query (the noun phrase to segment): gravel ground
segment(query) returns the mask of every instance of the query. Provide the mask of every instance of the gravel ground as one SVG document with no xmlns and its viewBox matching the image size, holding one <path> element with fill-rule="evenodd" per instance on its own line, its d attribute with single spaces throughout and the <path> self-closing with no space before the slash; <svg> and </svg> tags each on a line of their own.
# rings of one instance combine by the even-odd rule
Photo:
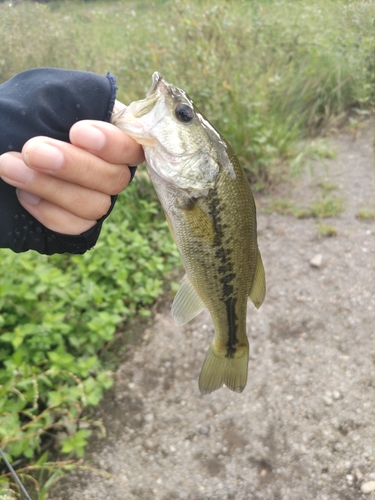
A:
<svg viewBox="0 0 375 500">
<path fill-rule="evenodd" d="M 375 124 L 370 121 L 356 138 L 344 133 L 329 140 L 330 144 L 338 153 L 335 159 L 327 161 L 327 169 L 317 166 L 285 194 L 297 204 L 307 203 L 321 192 L 318 183 L 322 178 L 338 186 L 337 194 L 345 198 L 345 210 L 338 216 L 323 222 L 336 227 L 337 236 L 329 238 L 318 237 L 318 221 L 266 213 L 261 209 L 270 201 L 264 197 L 258 200 L 259 243 L 266 271 L 268 293 L 265 302 L 258 312 L 249 301 L 247 325 L 251 348 L 248 385 L 242 394 L 236 394 L 224 388 L 207 396 L 200 396 L 197 383 L 199 372 L 213 333 L 210 315 L 205 311 L 185 327 L 176 327 L 169 312 L 170 302 L 154 315 L 152 327 L 144 331 L 142 345 L 134 346 L 117 373 L 118 380 L 95 415 L 103 419 L 108 431 L 107 439 L 93 442 L 88 456 L 93 466 L 111 473 L 109 477 L 75 471 L 58 487 L 53 499 L 70 500 L 101 499 L 122 500 L 215 500 L 347 500 L 375 498 L 375 220 L 359 221 L 355 217 L 360 208 L 375 208 L 375 170 L 373 147 Z M 316 256 L 315 268 L 310 261 Z"/>
</svg>

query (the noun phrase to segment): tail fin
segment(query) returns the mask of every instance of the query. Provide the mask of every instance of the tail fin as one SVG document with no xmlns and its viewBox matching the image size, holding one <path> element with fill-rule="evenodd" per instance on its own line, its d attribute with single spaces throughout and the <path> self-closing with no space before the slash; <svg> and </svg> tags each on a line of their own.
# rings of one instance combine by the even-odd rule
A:
<svg viewBox="0 0 375 500">
<path fill-rule="evenodd" d="M 246 385 L 248 369 L 249 347 L 245 346 L 239 348 L 231 358 L 225 351 L 215 353 L 215 346 L 211 344 L 202 367 L 199 379 L 199 387 L 201 394 L 208 394 L 220 388 L 225 384 L 231 390 L 238 393 L 242 392 Z"/>
</svg>

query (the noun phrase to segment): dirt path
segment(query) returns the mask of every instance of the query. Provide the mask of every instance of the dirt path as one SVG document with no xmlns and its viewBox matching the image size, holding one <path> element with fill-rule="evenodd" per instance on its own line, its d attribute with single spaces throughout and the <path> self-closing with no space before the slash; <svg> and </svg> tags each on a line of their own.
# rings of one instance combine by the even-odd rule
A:
<svg viewBox="0 0 375 500">
<path fill-rule="evenodd" d="M 89 457 L 94 465 L 116 476 L 110 479 L 74 472 L 53 499 L 74 500 L 174 500 L 243 500 L 252 499 L 275 500 L 346 500 L 375 498 L 375 492 L 363 493 L 375 478 L 375 220 L 358 221 L 355 214 L 363 207 L 375 209 L 375 171 L 373 143 L 375 126 L 373 122 L 362 130 L 355 141 L 344 133 L 330 142 L 339 155 L 327 162 L 329 169 L 316 168 L 314 177 L 300 182 L 290 195 L 297 204 L 310 199 L 318 193 L 317 183 L 322 177 L 339 187 L 338 194 L 345 198 L 345 211 L 326 222 L 336 228 L 337 236 L 330 238 L 318 237 L 317 220 L 263 213 L 259 214 L 259 241 L 266 270 L 268 291 L 265 303 L 258 312 L 249 302 L 248 327 L 251 349 L 248 386 L 240 396 L 224 388 L 208 396 L 200 396 L 197 384 L 199 372 L 213 332 L 209 314 L 205 312 L 185 327 L 175 327 L 167 308 L 155 315 L 153 328 L 145 331 L 143 345 L 134 348 L 133 356 L 118 369 L 118 383 L 97 412 L 108 428 L 108 439 L 93 443 Z M 322 257 L 321 267 L 313 268 L 309 261 L 319 253 Z M 268 200 L 259 200 L 260 208 Z"/>
</svg>

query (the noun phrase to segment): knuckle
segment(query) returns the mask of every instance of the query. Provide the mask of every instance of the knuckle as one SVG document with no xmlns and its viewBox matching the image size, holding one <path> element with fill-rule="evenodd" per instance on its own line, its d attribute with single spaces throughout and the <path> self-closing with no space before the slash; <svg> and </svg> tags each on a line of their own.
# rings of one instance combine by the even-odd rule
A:
<svg viewBox="0 0 375 500">
<path fill-rule="evenodd" d="M 103 196 L 100 204 L 99 202 L 96 208 L 96 212 L 97 212 L 94 217 L 91 218 L 95 219 L 99 219 L 105 215 L 107 215 L 106 214 L 110 208 L 111 204 L 112 201 L 110 196 Z"/>
<path fill-rule="evenodd" d="M 124 165 L 125 166 L 121 166 L 117 174 L 113 176 L 106 190 L 106 194 L 110 195 L 114 195 L 118 194 L 126 188 L 129 183 L 130 179 L 130 171 L 128 167 Z"/>
<path fill-rule="evenodd" d="M 70 198 L 69 206 L 66 206 L 66 209 L 75 215 L 79 217 L 84 219 L 97 220 L 104 216 L 108 211 L 111 205 L 111 197 L 103 193 L 97 193 L 92 192 L 88 194 L 86 193 L 83 197 L 80 192 L 74 197 Z"/>
</svg>

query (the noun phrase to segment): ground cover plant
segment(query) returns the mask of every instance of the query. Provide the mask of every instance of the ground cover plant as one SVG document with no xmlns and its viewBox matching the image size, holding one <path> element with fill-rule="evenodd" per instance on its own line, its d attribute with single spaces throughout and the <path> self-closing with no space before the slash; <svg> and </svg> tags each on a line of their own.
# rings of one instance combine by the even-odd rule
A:
<svg viewBox="0 0 375 500">
<path fill-rule="evenodd" d="M 21 469 L 30 474 L 41 469 L 46 472 L 53 469 L 46 453 L 39 457 L 46 448 L 60 449 L 63 454 L 81 458 L 92 428 L 97 431 L 98 438 L 103 431 L 101 424 L 81 415 L 84 409 L 100 402 L 103 391 L 111 386 L 113 364 L 104 361 L 99 355 L 102 348 L 129 327 L 129 321 L 138 315 L 150 315 L 149 308 L 163 291 L 164 281 L 168 272 L 179 265 L 176 251 L 148 180 L 140 178 L 129 187 L 103 229 L 100 240 L 94 250 L 80 256 L 56 255 L 47 257 L 33 252 L 17 255 L 1 249 L 0 314 L 0 445 L 12 462 L 24 457 Z M 9 475 L 3 466 L 0 475 L 0 487 L 7 491 Z M 52 472 L 61 471 L 61 465 L 57 465 Z M 26 480 L 29 487 L 39 485 Z M 66 463 L 63 468 L 68 469 L 72 464 Z M 36 458 L 37 463 L 30 467 Z"/>
<path fill-rule="evenodd" d="M 301 148 L 299 141 L 310 134 L 316 135 L 343 122 L 348 111 L 357 124 L 363 113 L 371 111 L 375 100 L 375 6 L 372 1 L 326 0 L 276 1 L 196 2 L 172 1 L 138 2 L 100 2 L 0 3 L 0 83 L 22 70 L 33 67 L 52 66 L 104 73 L 109 70 L 117 76 L 120 100 L 126 103 L 143 97 L 150 84 L 152 71 L 159 70 L 167 80 L 185 89 L 203 112 L 232 145 L 246 169 L 255 189 L 263 189 L 278 182 L 290 165 L 294 168 L 318 151 Z M 31 252 L 18 256 L 6 250 L 1 250 L 0 308 L 0 445 L 19 468 L 40 458 L 50 442 L 56 442 L 64 454 L 81 456 L 94 423 L 82 421 L 85 406 L 97 404 L 103 391 L 112 383 L 111 366 L 105 365 L 99 353 L 136 315 L 145 314 L 163 289 L 166 274 L 178 264 L 178 258 L 151 186 L 141 175 L 120 197 L 95 249 L 82 256 L 41 256 Z M 4 473 L 0 479 L 10 495 L 8 476 Z"/>
</svg>

